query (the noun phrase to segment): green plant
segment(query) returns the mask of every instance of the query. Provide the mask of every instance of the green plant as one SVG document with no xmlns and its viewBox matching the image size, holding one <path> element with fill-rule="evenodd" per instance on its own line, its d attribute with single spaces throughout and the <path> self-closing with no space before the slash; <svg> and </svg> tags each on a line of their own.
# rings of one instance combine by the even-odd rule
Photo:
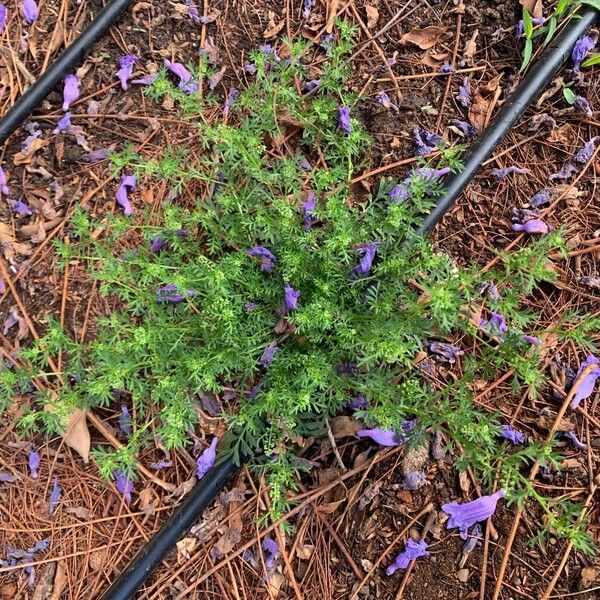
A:
<svg viewBox="0 0 600 600">
<path fill-rule="evenodd" d="M 253 466 L 265 473 L 271 494 L 271 516 L 280 517 L 288 508 L 287 496 L 304 464 L 295 460 L 299 440 L 325 433 L 328 419 L 342 412 L 349 399 L 363 393 L 369 404 L 356 413 L 370 426 L 398 430 L 404 419 L 418 419 L 413 442 L 442 431 L 450 448 L 460 448 L 459 470 L 470 466 L 489 488 L 498 482 L 515 497 L 537 497 L 521 470 L 536 458 L 553 458 L 550 447 L 532 443 L 513 453 L 497 435 L 501 415 L 484 413 L 474 404 L 474 381 L 491 379 L 512 368 L 514 393 L 537 392 L 545 385 L 539 348 L 521 339 L 535 317 L 520 308 L 523 300 L 540 282 L 554 278 L 545 257 L 562 243 L 558 233 L 545 236 L 516 252 L 503 254 L 503 268 L 493 275 L 502 295 L 491 300 L 481 291 L 490 284 L 477 267 L 458 267 L 452 259 L 412 233 L 444 189 L 421 164 L 406 181 L 411 197 L 402 203 L 389 200 L 395 182 L 383 181 L 372 196 L 351 187 L 353 171 L 366 165 L 365 154 L 369 140 L 355 116 L 348 135 L 337 126 L 339 106 L 355 107 L 358 99 L 344 90 L 353 29 L 341 23 L 339 44 L 329 46 L 317 90 L 303 95 L 299 84 L 306 76 L 303 58 L 312 50 L 306 43 L 288 42 L 289 61 L 266 49 L 252 53 L 257 79 L 240 96 L 230 123 L 208 121 L 205 107 L 214 100 L 181 94 L 162 73 L 147 93 L 156 100 L 170 94 L 192 115 L 198 131 L 196 147 L 168 149 L 160 160 L 148 160 L 128 148 L 112 157 L 115 173 L 127 167 L 140 178 L 160 177 L 177 193 L 192 184 L 200 191 L 193 202 L 165 200 L 158 212 L 143 211 L 135 220 L 114 216 L 101 225 L 80 209 L 72 219 L 73 246 L 55 245 L 64 262 L 77 259 L 87 264 L 102 293 L 117 299 L 123 308 L 99 319 L 96 340 L 84 346 L 75 342 L 51 320 L 42 339 L 21 353 L 22 369 L 3 369 L 0 400 L 7 404 L 14 390 L 43 375 L 49 391 L 35 392 L 20 424 L 28 431 L 60 432 L 73 408 L 110 407 L 117 393 L 135 407 L 134 433 L 121 451 L 95 450 L 102 476 L 109 477 L 117 470 L 133 476 L 137 451 L 155 437 L 168 449 L 187 444 L 190 430 L 198 424 L 197 399 L 206 392 L 228 397 L 226 452 L 253 456 Z M 470 340 L 461 373 L 429 380 L 413 361 L 429 340 L 451 336 Z M 472 320 L 473 311 L 502 311 L 511 328 L 503 339 Z M 442 149 L 437 167 L 461 168 L 458 149 Z M 276 260 L 261 271 L 260 259 L 247 254 L 254 247 L 266 247 Z M 285 284 L 300 292 L 297 307 L 285 307 Z M 161 302 L 161 289 L 168 285 L 183 297 L 178 302 Z M 49 359 L 61 351 L 65 372 L 49 372 Z M 311 192 L 316 198 L 314 213 L 303 214 L 303 204 Z M 160 252 L 151 252 L 150 243 L 158 237 L 166 244 Z M 581 531 L 574 525 L 561 531 L 576 540 Z M 270 362 L 263 354 L 273 343 L 279 348 Z M 369 250 L 376 255 L 372 263 L 358 266 Z M 91 233 L 103 227 L 102 240 Z"/>
</svg>

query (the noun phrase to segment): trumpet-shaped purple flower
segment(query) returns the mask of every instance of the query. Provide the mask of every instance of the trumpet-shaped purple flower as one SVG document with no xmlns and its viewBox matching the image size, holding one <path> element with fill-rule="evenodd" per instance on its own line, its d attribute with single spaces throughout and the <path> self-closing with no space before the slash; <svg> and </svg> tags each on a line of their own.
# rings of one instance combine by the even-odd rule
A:
<svg viewBox="0 0 600 600">
<path fill-rule="evenodd" d="M 63 112 L 67 112 L 72 104 L 78 99 L 80 94 L 79 85 L 79 78 L 74 74 L 70 74 L 65 77 L 64 83 L 63 94 L 63 101 L 62 108 Z"/>
<path fill-rule="evenodd" d="M 570 403 L 570 408 L 574 410 L 578 407 L 581 401 L 589 397 L 592 393 L 594 389 L 596 381 L 600 375 L 600 365 L 599 363 L 599 368 L 593 370 L 585 376 L 579 385 Z M 598 358 L 593 355 L 589 355 L 583 362 L 577 372 L 575 382 L 579 379 L 581 373 L 590 365 L 595 364 L 600 362 Z"/>
<path fill-rule="evenodd" d="M 408 490 L 415 491 L 419 489 L 425 485 L 426 479 L 426 474 L 421 471 L 414 471 L 405 475 L 403 482 L 403 487 Z"/>
<path fill-rule="evenodd" d="M 468 122 L 457 119 L 449 119 L 449 124 L 454 126 L 462 132 L 465 137 L 469 139 L 473 138 L 477 136 L 477 130 Z"/>
<path fill-rule="evenodd" d="M 350 106 L 342 106 L 338 108 L 338 125 L 346 135 L 351 134 L 352 130 L 350 119 Z"/>
<path fill-rule="evenodd" d="M 465 353 L 457 346 L 449 343 L 433 341 L 427 343 L 428 350 L 433 354 L 435 359 L 439 362 L 446 362 L 453 365 L 460 356 Z"/>
<path fill-rule="evenodd" d="M 311 230 L 314 223 L 314 219 L 313 217 L 316 206 L 316 197 L 314 193 L 310 192 L 307 196 L 306 201 L 303 203 L 302 208 L 304 219 L 304 230 L 307 231 Z"/>
<path fill-rule="evenodd" d="M 28 205 L 21 200 L 17 199 L 18 200 L 11 200 L 10 203 L 13 210 L 17 215 L 22 216 L 28 216 L 32 215 L 32 211 L 30 209 Z"/>
<path fill-rule="evenodd" d="M 578 40 L 574 46 L 571 55 L 574 70 L 577 71 L 580 69 L 582 61 L 584 60 L 590 51 L 594 49 L 596 42 L 596 40 L 590 36 L 584 36 Z"/>
<path fill-rule="evenodd" d="M 57 127 L 53 131 L 54 135 L 65 131 L 71 126 L 71 112 L 67 111 L 63 116 L 57 123 Z"/>
<path fill-rule="evenodd" d="M 383 430 L 379 428 L 375 428 L 371 429 L 365 429 L 357 431 L 357 436 L 361 438 L 368 437 L 380 445 L 389 447 L 401 445 L 405 442 L 405 438 L 392 430 Z"/>
<path fill-rule="evenodd" d="M 412 561 L 420 557 L 428 556 L 430 554 L 428 551 L 428 544 L 423 540 L 416 542 L 410 538 L 406 541 L 405 549 L 399 554 L 398 554 L 393 563 L 386 568 L 386 573 L 389 577 L 397 570 L 402 569 L 406 569 Z"/>
<path fill-rule="evenodd" d="M 406 201 L 410 198 L 410 178 L 407 178 L 404 182 L 396 185 L 390 190 L 390 199 L 393 203 L 400 204 Z"/>
<path fill-rule="evenodd" d="M 185 3 L 188 8 L 188 15 L 192 20 L 196 22 L 200 22 L 200 15 L 197 7 L 194 5 L 193 0 L 185 0 Z"/>
<path fill-rule="evenodd" d="M 365 394 L 359 393 L 356 397 L 346 402 L 345 405 L 348 409 L 353 410 L 362 410 L 367 408 L 368 404 L 368 400 Z"/>
<path fill-rule="evenodd" d="M 134 55 L 124 55 L 119 58 L 119 63 L 120 67 L 115 76 L 120 80 L 121 86 L 123 90 L 128 90 L 128 80 L 132 78 L 133 69 L 138 57 Z"/>
<path fill-rule="evenodd" d="M 275 566 L 275 562 L 277 558 L 279 553 L 279 549 L 277 543 L 273 539 L 269 537 L 265 537 L 262 543 L 262 547 L 264 551 L 267 555 L 265 558 L 265 566 L 268 571 L 272 570 Z"/>
<path fill-rule="evenodd" d="M 299 296 L 300 296 L 300 291 L 295 290 L 289 283 L 285 283 L 284 288 L 284 297 L 285 307 L 288 311 L 297 309 Z"/>
<path fill-rule="evenodd" d="M 37 4 L 34 0 L 23 0 L 21 4 L 22 13 L 25 20 L 30 25 L 38 19 L 39 15 L 39 10 Z"/>
<path fill-rule="evenodd" d="M 439 72 L 442 74 L 450 74 L 455 72 L 455 68 L 447 61 L 444 61 L 442 65 L 439 68 Z"/>
<path fill-rule="evenodd" d="M 362 245 L 357 248 L 362 255 L 362 257 L 359 264 L 352 269 L 352 274 L 360 277 L 369 275 L 371 270 L 373 261 L 375 257 L 380 244 L 376 242 Z"/>
<path fill-rule="evenodd" d="M 199 86 L 198 82 L 183 64 L 165 59 L 164 64 L 168 70 L 179 78 L 178 88 L 186 94 L 192 94 L 198 92 Z"/>
<path fill-rule="evenodd" d="M 511 425 L 506 424 L 501 427 L 499 434 L 504 438 L 508 440 L 514 444 L 520 444 L 524 443 L 525 439 L 525 434 L 522 432 L 512 427 Z"/>
<path fill-rule="evenodd" d="M 523 174 L 529 173 L 529 169 L 516 167 L 517 166 L 511 166 L 492 170 L 490 174 L 498 180 L 500 180 L 512 173 Z"/>
<path fill-rule="evenodd" d="M 310 92 L 319 87 L 321 83 L 321 79 L 315 79 L 313 80 L 309 80 L 304 83 L 303 88 L 305 91 Z"/>
<path fill-rule="evenodd" d="M 267 346 L 263 352 L 259 361 L 263 366 L 268 367 L 271 363 L 276 353 L 279 349 L 276 343 L 277 342 L 273 342 Z"/>
<path fill-rule="evenodd" d="M 564 180 L 568 179 L 574 175 L 579 169 L 578 165 L 572 161 L 567 161 L 561 168 L 557 173 L 553 174 L 549 177 L 550 181 L 559 180 Z"/>
<path fill-rule="evenodd" d="M 549 232 L 551 228 L 546 222 L 540 219 L 533 219 L 527 221 L 524 223 L 514 223 L 512 226 L 513 231 L 520 232 L 524 232 L 530 234 L 544 234 Z"/>
<path fill-rule="evenodd" d="M 428 154 L 436 150 L 438 145 L 442 141 L 442 137 L 426 130 L 421 130 L 416 127 L 413 131 L 417 156 L 420 156 Z"/>
<path fill-rule="evenodd" d="M 500 489 L 491 495 L 484 496 L 472 501 L 463 503 L 453 502 L 442 505 L 442 510 L 450 516 L 447 525 L 448 529 L 459 527 L 460 537 L 465 540 L 467 539 L 467 532 L 470 527 L 476 523 L 484 521 L 494 514 L 498 500 L 505 495 L 504 489 Z"/>
<path fill-rule="evenodd" d="M 130 413 L 127 406 L 124 403 L 121 407 L 121 412 L 119 416 L 119 429 L 126 435 L 130 435 L 132 432 L 132 421 Z"/>
<path fill-rule="evenodd" d="M 216 459 L 216 449 L 219 438 L 215 436 L 212 440 L 210 446 L 206 448 L 198 458 L 196 462 L 196 474 L 198 479 L 202 479 L 210 469 L 214 466 Z"/>
<path fill-rule="evenodd" d="M 0 4 L 0 35 L 2 34 L 6 25 L 8 18 L 8 12 L 6 7 L 4 4 Z"/>
<path fill-rule="evenodd" d="M 531 198 L 530 203 L 531 206 L 536 209 L 539 207 L 549 203 L 551 200 L 553 195 L 552 191 L 548 188 L 544 188 L 539 191 Z"/>
<path fill-rule="evenodd" d="M 524 21 L 520 20 L 515 24 L 514 29 L 514 33 L 515 37 L 519 38 L 524 36 Z"/>
<path fill-rule="evenodd" d="M 30 472 L 32 478 L 38 478 L 39 474 L 38 471 L 41 461 L 40 456 L 38 452 L 33 450 L 29 452 L 28 459 L 28 465 Z"/>
<path fill-rule="evenodd" d="M 126 216 L 130 216 L 133 212 L 131 204 L 128 197 L 128 191 L 136 188 L 136 178 L 132 175 L 121 175 L 121 182 L 116 193 L 116 201 L 123 209 L 123 214 Z"/>
<path fill-rule="evenodd" d="M 58 482 L 57 476 L 53 480 L 53 485 L 49 501 L 49 514 L 53 514 L 56 509 L 61 498 L 62 493 L 62 489 Z"/>
<path fill-rule="evenodd" d="M 462 106 L 468 109 L 472 104 L 470 89 L 470 80 L 467 76 L 463 80 L 463 85 L 459 86 L 459 90 L 457 95 L 457 99 Z"/>
<path fill-rule="evenodd" d="M 3 195 L 8 196 L 10 193 L 9 189 L 7 185 L 7 180 L 6 175 L 2 167 L 0 165 L 0 195 Z"/>
<path fill-rule="evenodd" d="M 117 491 L 123 496 L 125 503 L 129 504 L 131 501 L 131 494 L 134 488 L 134 484 L 124 473 L 120 472 L 115 472 L 115 483 Z"/>
<path fill-rule="evenodd" d="M 583 164 L 587 163 L 592 157 L 596 148 L 600 136 L 595 136 L 588 141 L 584 145 L 577 153 L 574 158 L 575 163 Z"/>
<path fill-rule="evenodd" d="M 584 451 L 588 449 L 588 445 L 580 441 L 578 437 L 574 431 L 566 431 L 563 435 L 577 448 Z"/>
<path fill-rule="evenodd" d="M 256 246 L 247 251 L 247 255 L 251 257 L 256 257 L 261 259 L 261 265 L 260 270 L 264 272 L 271 272 L 275 265 L 277 259 L 268 249 L 262 246 Z"/>
<path fill-rule="evenodd" d="M 156 72 L 154 73 L 150 73 L 142 77 L 137 79 L 131 80 L 131 83 L 137 85 L 149 85 L 153 83 L 157 78 L 158 77 L 158 73 Z"/>
<path fill-rule="evenodd" d="M 581 112 L 583 112 L 589 118 L 593 117 L 593 112 L 590 105 L 587 100 L 587 99 L 581 96 L 577 96 L 574 105 L 575 108 Z"/>
</svg>

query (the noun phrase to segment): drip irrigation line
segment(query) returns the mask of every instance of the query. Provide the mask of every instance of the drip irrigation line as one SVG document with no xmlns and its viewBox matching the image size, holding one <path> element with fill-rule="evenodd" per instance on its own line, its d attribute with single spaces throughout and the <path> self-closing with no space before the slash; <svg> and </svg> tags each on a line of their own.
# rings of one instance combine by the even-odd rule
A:
<svg viewBox="0 0 600 600">
<path fill-rule="evenodd" d="M 0 120 L 0 144 L 4 143 L 9 137 L 41 103 L 46 97 L 73 69 L 90 51 L 94 43 L 98 41 L 117 20 L 123 10 L 133 3 L 133 0 L 111 0 L 98 14 L 76 40 L 57 58 L 35 82 L 17 101 L 13 106 Z"/>
</svg>

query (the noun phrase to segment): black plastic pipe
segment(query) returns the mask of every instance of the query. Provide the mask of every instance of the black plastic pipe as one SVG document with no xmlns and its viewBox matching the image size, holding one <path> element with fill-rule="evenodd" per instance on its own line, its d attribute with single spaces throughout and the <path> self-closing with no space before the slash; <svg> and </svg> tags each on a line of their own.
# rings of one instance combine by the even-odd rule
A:
<svg viewBox="0 0 600 600">
<path fill-rule="evenodd" d="M 0 144 L 4 143 L 9 137 L 41 103 L 44 99 L 62 80 L 65 76 L 71 72 L 77 63 L 89 53 L 92 47 L 116 21 L 121 13 L 134 0 L 111 0 L 100 12 L 76 40 L 58 57 L 0 120 Z"/>
<path fill-rule="evenodd" d="M 486 128 L 479 139 L 466 155 L 463 170 L 446 178 L 443 182 L 444 194 L 433 209 L 425 218 L 423 224 L 417 229 L 417 234 L 427 233 L 437 224 L 459 196 L 481 166 L 483 162 L 489 158 L 494 150 L 528 107 L 544 89 L 568 59 L 575 43 L 592 26 L 597 22 L 600 15 L 597 9 L 587 6 L 576 15 L 546 48 L 510 97 L 500 109 L 490 125 Z"/>
</svg>

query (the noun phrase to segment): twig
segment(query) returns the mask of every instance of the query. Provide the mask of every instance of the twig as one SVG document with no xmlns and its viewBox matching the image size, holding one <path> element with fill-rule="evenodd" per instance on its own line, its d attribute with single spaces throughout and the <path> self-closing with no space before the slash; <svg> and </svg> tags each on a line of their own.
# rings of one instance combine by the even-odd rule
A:
<svg viewBox="0 0 600 600">
<path fill-rule="evenodd" d="M 340 454 L 332 431 L 330 425 L 329 420 L 327 420 L 327 432 L 330 443 L 335 457 L 339 465 L 343 471 L 346 471 L 347 469 L 344 464 Z"/>
</svg>

